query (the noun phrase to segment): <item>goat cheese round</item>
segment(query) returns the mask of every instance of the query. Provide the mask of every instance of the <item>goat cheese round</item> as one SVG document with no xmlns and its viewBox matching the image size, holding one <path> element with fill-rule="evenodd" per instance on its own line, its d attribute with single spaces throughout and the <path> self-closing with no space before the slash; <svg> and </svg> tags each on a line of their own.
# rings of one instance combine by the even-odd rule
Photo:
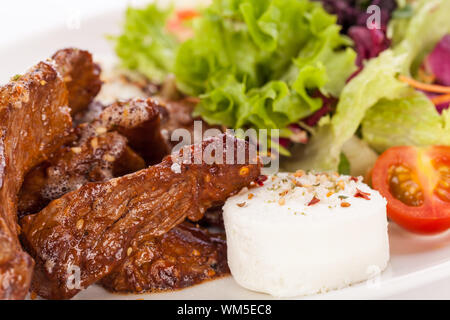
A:
<svg viewBox="0 0 450 320">
<path fill-rule="evenodd" d="M 291 297 L 318 293 L 340 288 L 366 280 L 385 269 L 389 259 L 389 247 L 387 230 L 386 201 L 379 193 L 363 183 L 361 177 L 342 176 L 335 173 L 306 173 L 300 170 L 295 173 L 280 173 L 268 177 L 263 186 L 243 190 L 238 194 L 228 199 L 223 208 L 228 250 L 228 264 L 234 279 L 242 286 L 253 291 L 264 292 L 279 297 Z"/>
</svg>

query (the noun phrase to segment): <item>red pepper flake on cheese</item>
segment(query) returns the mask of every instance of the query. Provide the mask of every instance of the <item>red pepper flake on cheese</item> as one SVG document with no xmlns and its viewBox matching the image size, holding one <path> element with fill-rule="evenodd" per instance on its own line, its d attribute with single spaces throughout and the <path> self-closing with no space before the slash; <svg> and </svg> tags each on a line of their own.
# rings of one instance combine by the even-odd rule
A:
<svg viewBox="0 0 450 320">
<path fill-rule="evenodd" d="M 370 193 L 367 193 L 362 191 L 357 188 L 354 197 L 366 199 L 364 200 L 370 200 Z"/>
<path fill-rule="evenodd" d="M 256 179 L 256 183 L 260 186 L 263 186 L 265 181 L 268 179 L 267 175 L 261 175 Z"/>
<path fill-rule="evenodd" d="M 321 199 L 318 199 L 315 195 L 308 204 L 308 206 L 311 206 L 316 204 L 321 201 L 319 200 Z"/>
</svg>

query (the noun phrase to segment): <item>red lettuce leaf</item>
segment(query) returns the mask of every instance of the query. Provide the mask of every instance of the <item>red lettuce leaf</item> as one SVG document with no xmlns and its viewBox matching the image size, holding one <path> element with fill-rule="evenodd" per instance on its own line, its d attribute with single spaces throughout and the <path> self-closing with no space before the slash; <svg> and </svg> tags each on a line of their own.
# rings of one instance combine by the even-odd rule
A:
<svg viewBox="0 0 450 320">
<path fill-rule="evenodd" d="M 425 64 L 427 71 L 432 73 L 435 77 L 437 83 L 446 86 L 450 86 L 450 33 L 449 35 L 444 36 L 434 49 L 428 56 L 425 61 Z"/>
</svg>

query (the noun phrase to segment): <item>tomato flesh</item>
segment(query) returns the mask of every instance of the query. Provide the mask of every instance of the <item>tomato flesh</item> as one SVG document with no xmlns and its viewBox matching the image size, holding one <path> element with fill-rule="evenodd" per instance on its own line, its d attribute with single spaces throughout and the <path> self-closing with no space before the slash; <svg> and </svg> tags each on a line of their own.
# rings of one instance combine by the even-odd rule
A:
<svg viewBox="0 0 450 320">
<path fill-rule="evenodd" d="M 450 167 L 448 166 L 443 165 L 439 165 L 437 169 L 440 175 L 439 183 L 437 185 L 435 189 L 435 194 L 443 201 L 450 202 Z"/>
<path fill-rule="evenodd" d="M 396 147 L 386 150 L 378 159 L 371 173 L 372 186 L 388 200 L 387 211 L 389 218 L 410 231 L 421 233 L 437 233 L 450 228 L 450 146 L 436 146 L 427 148 L 405 147 Z"/>
<path fill-rule="evenodd" d="M 417 178 L 414 174 L 412 170 L 407 167 L 403 165 L 399 165 L 390 167 L 389 174 L 389 183 L 390 191 L 394 197 L 409 206 L 413 206 L 417 207 L 422 205 L 424 201 L 424 197 L 423 192 L 421 188 L 420 183 Z"/>
</svg>

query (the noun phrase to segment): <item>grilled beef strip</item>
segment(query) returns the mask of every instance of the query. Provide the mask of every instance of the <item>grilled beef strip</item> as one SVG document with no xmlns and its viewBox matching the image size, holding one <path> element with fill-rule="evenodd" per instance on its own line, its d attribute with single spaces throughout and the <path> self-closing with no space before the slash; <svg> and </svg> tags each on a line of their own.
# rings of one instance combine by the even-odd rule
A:
<svg viewBox="0 0 450 320">
<path fill-rule="evenodd" d="M 247 156 L 243 164 L 225 164 L 227 152 L 244 152 L 249 155 L 249 145 L 244 141 L 225 135 L 216 137 L 208 139 L 198 146 L 189 146 L 167 157 L 159 164 L 137 172 L 102 183 L 90 183 L 53 201 L 38 214 L 26 216 L 22 220 L 24 244 L 36 261 L 37 265 L 33 279 L 32 288 L 39 295 L 45 298 L 56 299 L 70 298 L 81 290 L 98 281 L 111 272 L 124 261 L 133 240 L 148 236 L 160 236 L 181 222 L 187 217 L 194 221 L 199 220 L 207 208 L 223 202 L 233 193 L 248 185 L 259 176 L 261 165 Z M 212 163 L 206 161 L 202 156 L 213 150 L 220 150 L 221 145 L 224 151 L 219 160 Z M 181 157 L 187 158 L 180 162 Z"/>
<path fill-rule="evenodd" d="M 60 73 L 69 92 L 69 106 L 71 109 L 71 114 L 74 115 L 86 109 L 91 102 L 101 89 L 102 83 L 100 76 L 101 71 L 100 66 L 93 62 L 92 55 L 87 51 L 74 48 L 66 48 L 56 52 L 52 57 L 56 64 L 57 71 Z"/>
<path fill-rule="evenodd" d="M 157 101 L 150 99 L 137 99 L 116 102 L 102 109 L 96 119 L 88 123 L 82 123 L 74 130 L 73 139 L 68 145 L 61 148 L 49 159 L 32 170 L 26 176 L 19 195 L 19 216 L 35 213 L 41 210 L 51 201 L 89 182 L 103 182 L 144 168 L 146 164 L 142 158 L 134 152 L 134 149 L 139 150 L 141 155 L 145 156 L 147 164 L 160 162 L 164 156 L 169 153 L 168 148 L 161 136 L 159 124 L 160 117 Z M 127 141 L 133 148 L 128 147 Z"/>
<path fill-rule="evenodd" d="M 222 205 L 208 209 L 205 213 L 204 216 L 198 223 L 200 226 L 208 228 L 215 228 L 220 230 L 224 230 L 224 226 L 223 215 Z"/>
<path fill-rule="evenodd" d="M 172 140 L 171 137 L 175 130 L 184 129 L 190 133 L 191 141 L 194 141 L 195 128 L 195 121 L 198 121 L 201 125 L 202 131 L 198 130 L 197 134 L 204 136 L 205 131 L 209 129 L 216 129 L 216 131 L 223 132 L 223 128 L 210 125 L 200 118 L 196 118 L 192 116 L 195 106 L 198 102 L 198 99 L 191 97 L 186 97 L 182 99 L 174 101 L 170 101 L 160 100 L 161 126 L 161 132 L 166 142 L 166 144 L 172 147 L 176 146 L 180 141 Z"/>
<path fill-rule="evenodd" d="M 180 141 L 174 140 L 172 141 L 171 137 L 175 130 L 184 129 L 191 135 L 191 141 L 194 141 L 193 137 L 194 133 L 194 121 L 200 121 L 202 125 L 202 131 L 197 134 L 202 135 L 208 129 L 214 128 L 223 131 L 222 128 L 209 125 L 199 118 L 193 118 L 192 113 L 197 102 L 198 103 L 197 99 L 190 97 L 186 97 L 182 99 L 173 101 L 164 99 L 157 97 L 151 97 L 152 104 L 158 109 L 160 116 L 159 124 L 160 132 L 151 131 L 148 135 L 144 130 L 150 126 L 142 124 L 141 129 L 131 136 L 128 136 L 130 141 L 137 141 L 136 145 L 132 146 L 139 154 L 148 159 L 147 164 L 152 164 L 157 163 L 161 154 L 166 155 L 173 147 L 178 145 Z M 108 106 L 103 105 L 100 101 L 94 100 L 85 111 L 78 114 L 74 117 L 74 121 L 78 124 L 92 121 L 99 118 L 100 115 Z M 142 137 L 150 137 L 157 136 L 151 141 L 150 145 L 160 141 L 157 145 L 156 151 L 150 150 L 145 150 L 142 146 L 146 147 L 150 143 L 141 143 Z M 145 156 L 150 151 L 158 156 Z M 149 128 L 154 128 L 154 125 Z"/>
<path fill-rule="evenodd" d="M 93 122 L 93 121 L 97 120 L 101 113 L 107 106 L 108 105 L 105 105 L 101 102 L 97 100 L 93 100 L 86 109 L 72 116 L 74 126 L 79 126 L 80 124 L 89 123 Z"/>
<path fill-rule="evenodd" d="M 131 148 L 143 157 L 148 165 L 159 163 L 163 157 L 170 153 L 169 145 L 165 142 L 161 134 L 160 123 L 160 117 L 161 103 L 156 99 L 150 98 L 146 99 L 137 98 L 124 101 L 119 101 L 105 108 L 101 113 L 98 120 L 93 123 L 98 126 L 102 125 L 110 130 L 114 130 L 127 137 Z"/>
<path fill-rule="evenodd" d="M 158 99 L 152 98 L 134 98 L 126 100 L 120 100 L 106 106 L 97 101 L 91 103 L 88 110 L 84 113 L 79 114 L 78 121 L 79 125 L 88 137 L 92 135 L 92 131 L 101 130 L 116 131 L 127 137 L 131 148 L 144 158 L 148 165 L 159 163 L 163 157 L 170 153 L 170 148 L 163 138 L 161 132 L 160 120 L 162 115 L 160 111 L 164 108 Z"/>
<path fill-rule="evenodd" d="M 26 176 L 19 194 L 18 209 L 19 217 L 38 212 L 44 208 L 50 201 L 56 199 L 69 192 L 75 190 L 86 183 L 107 181 L 113 178 L 145 168 L 145 162 L 127 146 L 127 139 L 116 132 L 108 132 L 92 136 L 79 145 L 62 147 L 49 159 L 31 170 Z"/>
<path fill-rule="evenodd" d="M 65 142 L 72 124 L 68 104 L 68 93 L 63 80 L 55 69 L 52 61 L 39 63 L 28 72 L 0 88 L 0 236 L 0 299 L 23 299 L 28 292 L 33 266 L 33 260 L 22 249 L 18 239 L 19 230 L 17 223 L 17 197 L 23 178 L 27 171 L 44 160 Z"/>
<path fill-rule="evenodd" d="M 151 237 L 145 236 L 141 239 L 133 240 L 130 247 L 127 251 L 127 257 L 121 266 L 101 280 L 101 285 L 112 292 L 130 292 L 134 293 L 153 292 L 185 288 L 209 280 L 215 279 L 229 274 L 227 262 L 227 249 L 223 234 L 212 234 L 207 230 L 188 222 L 184 222 L 159 237 Z"/>
</svg>

